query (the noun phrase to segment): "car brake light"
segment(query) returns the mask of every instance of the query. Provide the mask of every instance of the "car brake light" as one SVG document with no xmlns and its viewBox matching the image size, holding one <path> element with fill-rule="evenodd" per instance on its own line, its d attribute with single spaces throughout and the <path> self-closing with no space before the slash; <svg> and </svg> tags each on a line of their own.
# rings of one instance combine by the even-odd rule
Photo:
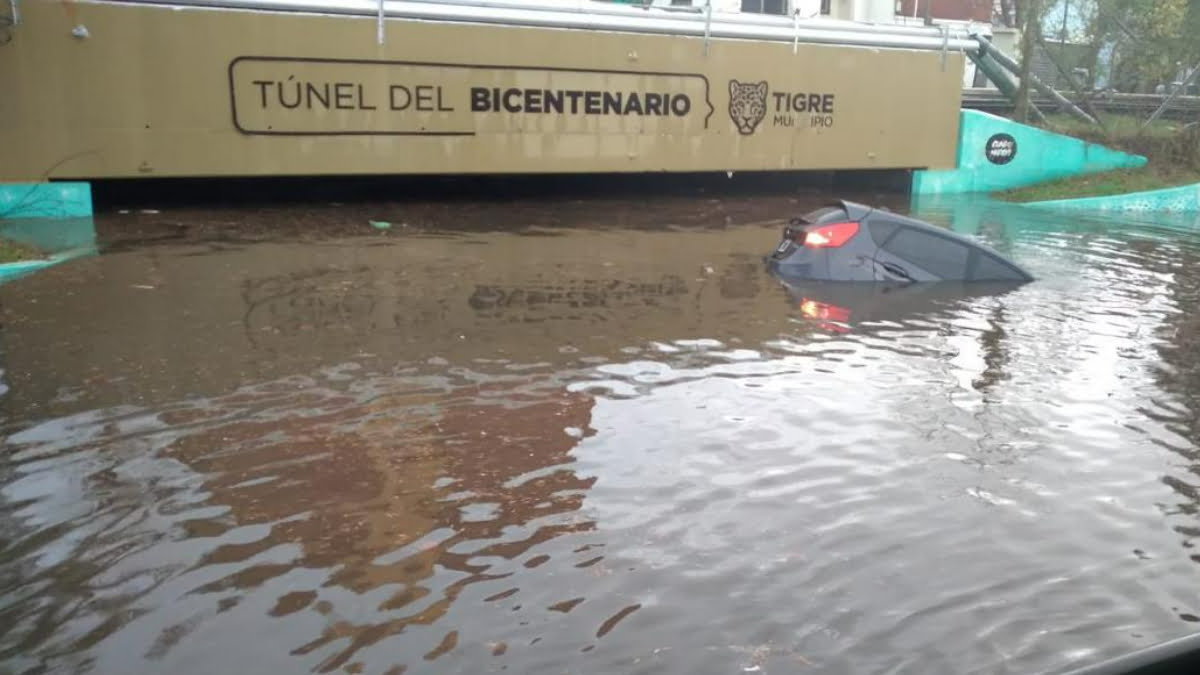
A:
<svg viewBox="0 0 1200 675">
<path fill-rule="evenodd" d="M 851 310 L 839 306 L 818 302 L 807 298 L 803 298 L 800 304 L 801 313 L 808 319 L 815 319 L 842 322 L 849 322 L 852 313 Z"/>
<path fill-rule="evenodd" d="M 858 233 L 860 225 L 856 222 L 843 222 L 819 226 L 807 231 L 803 243 L 806 248 L 834 248 L 842 246 Z"/>
</svg>

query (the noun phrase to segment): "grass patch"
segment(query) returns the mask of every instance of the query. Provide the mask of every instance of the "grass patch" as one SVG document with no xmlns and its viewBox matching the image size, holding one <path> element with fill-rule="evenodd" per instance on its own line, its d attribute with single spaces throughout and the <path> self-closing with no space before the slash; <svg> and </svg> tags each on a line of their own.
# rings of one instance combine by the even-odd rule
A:
<svg viewBox="0 0 1200 675">
<path fill-rule="evenodd" d="M 1107 115 L 1102 118 L 1103 126 L 1090 125 L 1065 115 L 1048 115 L 1044 128 L 1129 153 L 1145 156 L 1149 162 L 1142 169 L 1120 170 L 1071 178 L 998 193 L 992 196 L 1005 201 L 1022 202 L 1108 196 L 1200 183 L 1200 125 L 1188 125 L 1172 121 L 1157 121 L 1143 129 L 1144 119 L 1126 115 Z"/>
<path fill-rule="evenodd" d="M 996 194 L 994 197 L 1005 201 L 1024 202 L 1117 195 L 1200 183 L 1200 171 L 1185 167 L 1167 167 L 1148 165 L 1141 169 L 1126 169 L 1076 177 L 1030 186 Z"/>
<path fill-rule="evenodd" d="M 45 257 L 42 252 L 33 247 L 23 244 L 0 238 L 0 264 L 41 259 Z"/>
<path fill-rule="evenodd" d="M 1152 139 L 1169 139 L 1184 131 L 1187 124 L 1169 120 L 1157 120 L 1143 129 L 1145 119 L 1137 116 L 1117 114 L 1102 114 L 1100 118 L 1101 126 L 1089 124 L 1067 114 L 1051 114 L 1046 116 L 1046 122 L 1042 127 L 1055 132 L 1074 136 L 1097 143 L 1114 144 L 1140 137 Z"/>
</svg>

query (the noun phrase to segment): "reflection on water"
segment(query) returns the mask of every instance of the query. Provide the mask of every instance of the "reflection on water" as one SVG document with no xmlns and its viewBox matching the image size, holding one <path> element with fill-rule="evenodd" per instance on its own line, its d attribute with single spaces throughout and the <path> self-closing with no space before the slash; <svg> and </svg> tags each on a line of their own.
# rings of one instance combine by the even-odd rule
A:
<svg viewBox="0 0 1200 675">
<path fill-rule="evenodd" d="M 673 203 L 683 227 L 608 226 L 505 232 L 534 207 L 493 210 L 496 228 L 424 227 L 414 232 L 298 238 L 290 234 L 226 247 L 199 240 L 140 246 L 127 238 L 105 253 L 1 288 L 4 452 L 0 457 L 0 666 L 3 672 L 313 672 L 317 673 L 804 672 L 1053 672 L 1190 632 L 1196 620 L 1200 525 L 1200 360 L 1194 354 L 1200 240 L 1185 227 L 1072 220 L 993 204 L 918 205 L 931 219 L 981 237 L 1032 270 L 1039 281 L 1016 288 L 834 288 L 775 280 L 761 264 L 795 202 Z M 227 222 L 239 213 L 189 215 Z"/>
<path fill-rule="evenodd" d="M 805 318 L 820 321 L 823 327 L 839 330 L 835 325 L 857 325 L 859 333 L 871 331 L 885 323 L 915 319 L 936 320 L 969 302 L 1001 297 L 1021 287 L 1020 283 L 990 282 L 963 283 L 959 282 L 943 282 L 922 284 L 876 283 L 835 284 L 805 281 L 781 276 L 779 281 L 787 291 L 794 305 Z"/>
</svg>

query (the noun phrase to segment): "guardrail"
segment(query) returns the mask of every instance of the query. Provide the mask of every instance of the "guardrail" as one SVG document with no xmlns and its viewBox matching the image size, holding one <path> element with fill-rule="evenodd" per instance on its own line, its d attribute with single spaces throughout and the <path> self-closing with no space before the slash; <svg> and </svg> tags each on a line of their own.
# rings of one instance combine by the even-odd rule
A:
<svg viewBox="0 0 1200 675">
<path fill-rule="evenodd" d="M 709 5 L 701 12 L 682 12 L 653 7 L 581 2 L 575 4 L 541 3 L 534 0 L 426 0 L 406 1 L 384 0 L 79 0 L 97 4 L 154 5 L 173 8 L 196 8 L 270 12 L 296 12 L 335 15 L 376 17 L 380 20 L 399 19 L 659 34 L 721 39 L 736 39 L 938 51 L 973 52 L 980 48 L 966 31 L 943 26 L 927 27 L 764 15 L 714 12 Z"/>
<path fill-rule="evenodd" d="M 1151 94 L 1099 93 L 1088 101 L 1092 107 L 1102 112 L 1131 114 L 1147 117 L 1161 106 L 1166 99 L 1164 95 Z M 997 90 L 988 88 L 963 88 L 962 107 L 990 112 L 1010 112 L 1013 108 L 1013 103 Z M 1200 96 L 1177 96 L 1171 101 L 1163 115 L 1171 119 L 1193 121 L 1200 120 Z M 1057 104 L 1048 97 L 1036 95 L 1031 99 L 1045 112 L 1051 112 L 1057 109 Z M 1069 92 L 1063 92 L 1072 102 L 1078 99 Z"/>
</svg>

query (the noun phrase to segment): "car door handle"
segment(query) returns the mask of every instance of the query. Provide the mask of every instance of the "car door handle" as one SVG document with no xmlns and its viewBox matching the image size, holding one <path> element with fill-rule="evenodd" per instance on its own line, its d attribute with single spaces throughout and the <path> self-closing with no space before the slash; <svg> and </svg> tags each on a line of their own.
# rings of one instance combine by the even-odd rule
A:
<svg viewBox="0 0 1200 675">
<path fill-rule="evenodd" d="M 889 273 L 895 276 L 911 281 L 913 280 L 912 276 L 903 268 L 893 263 L 887 262 L 883 262 L 879 264 Z"/>
</svg>

